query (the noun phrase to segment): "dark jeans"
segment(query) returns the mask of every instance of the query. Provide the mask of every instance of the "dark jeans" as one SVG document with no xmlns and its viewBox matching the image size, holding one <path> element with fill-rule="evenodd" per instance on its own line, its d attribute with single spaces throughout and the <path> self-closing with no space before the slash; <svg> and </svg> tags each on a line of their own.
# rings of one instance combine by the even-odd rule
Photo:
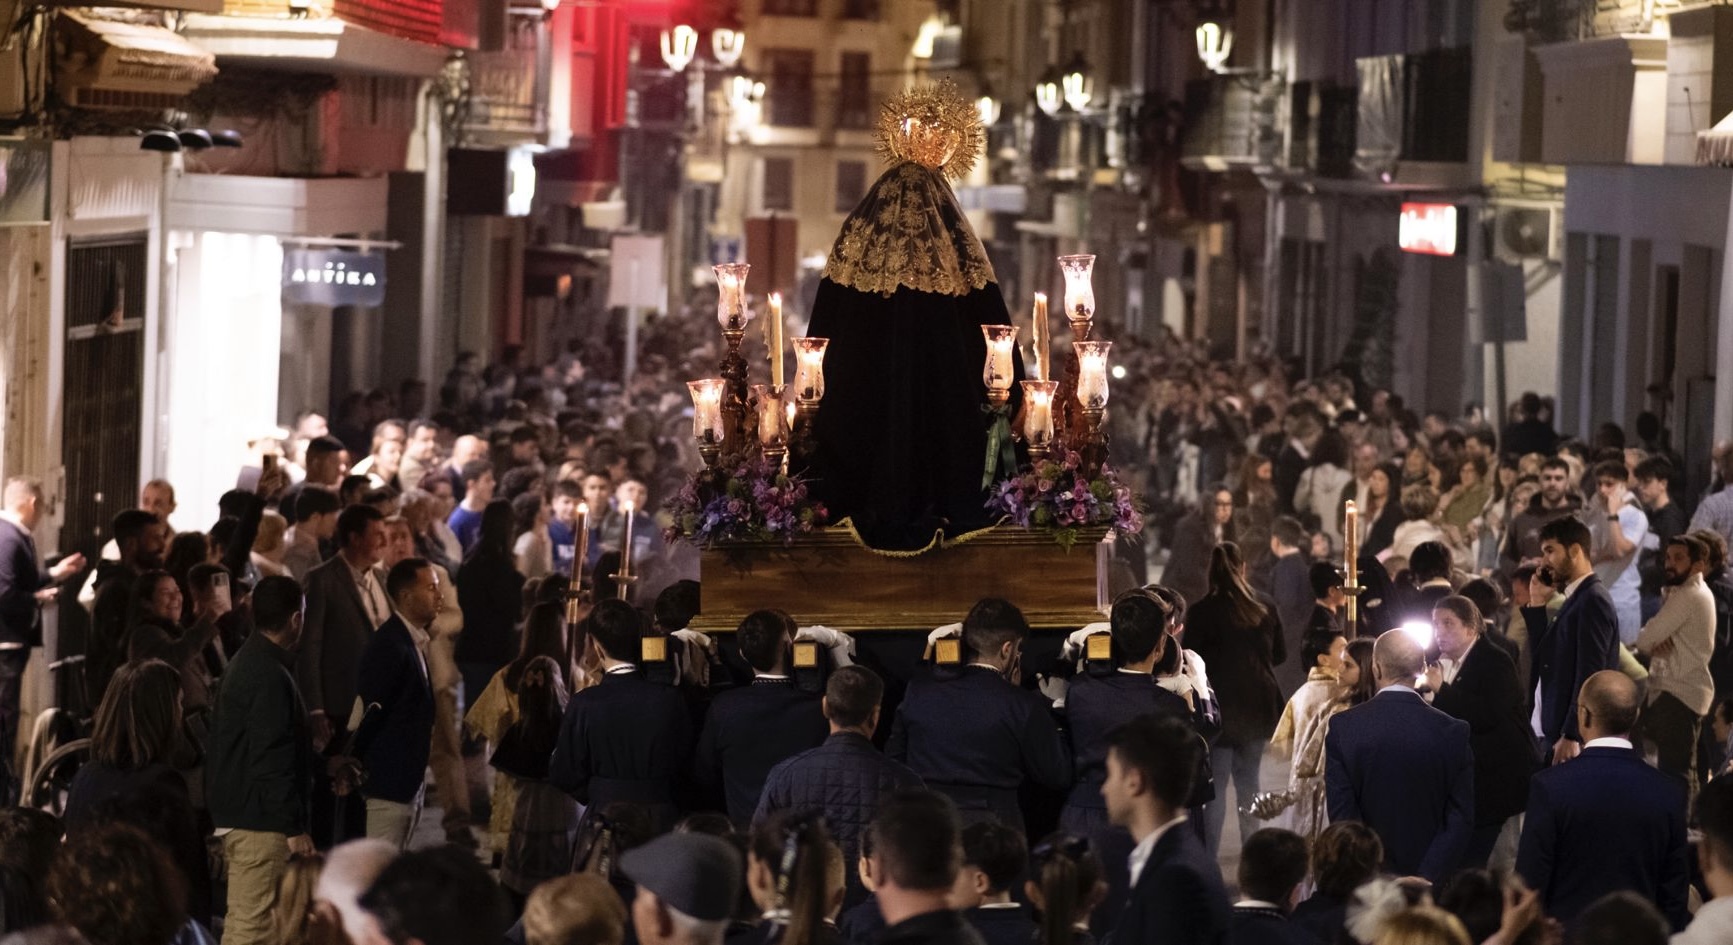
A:
<svg viewBox="0 0 1733 945">
<path fill-rule="evenodd" d="M 1242 744 L 1232 744 L 1219 741 L 1211 748 L 1211 764 L 1215 780 L 1216 798 L 1205 807 L 1205 843 L 1212 857 L 1218 855 L 1229 806 L 1227 796 L 1230 779 L 1234 790 L 1233 808 L 1238 816 L 1241 843 L 1263 825 L 1257 818 L 1240 810 L 1248 806 L 1260 789 L 1261 762 L 1267 743 L 1261 740 Z"/>
<path fill-rule="evenodd" d="M 1644 739 L 1655 748 L 1657 755 L 1657 766 L 1660 770 L 1677 775 L 1685 780 L 1692 798 L 1696 792 L 1696 750 L 1702 719 L 1672 694 L 1663 692 L 1657 695 L 1643 711 L 1641 727 Z"/>
</svg>

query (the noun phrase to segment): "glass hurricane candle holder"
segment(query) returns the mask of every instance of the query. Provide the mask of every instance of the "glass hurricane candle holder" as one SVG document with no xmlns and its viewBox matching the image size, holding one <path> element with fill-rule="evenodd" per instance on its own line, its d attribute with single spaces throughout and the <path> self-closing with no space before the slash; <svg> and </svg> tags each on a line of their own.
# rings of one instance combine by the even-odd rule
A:
<svg viewBox="0 0 1733 945">
<path fill-rule="evenodd" d="M 803 407 L 816 406 L 824 396 L 824 383 L 823 362 L 829 338 L 797 337 L 792 340 L 797 356 L 797 366 L 794 386 L 796 400 Z"/>
<path fill-rule="evenodd" d="M 983 381 L 987 390 L 989 401 L 995 404 L 1001 404 L 1007 401 L 1013 378 L 1013 357 L 1018 327 L 1006 325 L 981 325 L 986 344 L 986 353 L 983 371 Z"/>
<path fill-rule="evenodd" d="M 719 377 L 687 382 L 694 406 L 693 434 L 706 465 L 714 466 L 719 456 L 724 436 L 724 432 L 721 403 L 727 383 Z"/>
<path fill-rule="evenodd" d="M 1099 411 L 1105 408 L 1109 395 L 1107 358 L 1113 342 L 1101 341 L 1074 342 L 1073 346 L 1079 365 L 1077 387 L 1077 399 L 1086 411 Z"/>
<path fill-rule="evenodd" d="M 1096 310 L 1096 303 L 1092 286 L 1092 270 L 1096 257 L 1090 254 L 1060 256 L 1058 260 L 1065 281 L 1064 300 L 1064 315 L 1075 326 L 1080 322 L 1086 325 L 1091 322 Z"/>
<path fill-rule="evenodd" d="M 1059 382 L 1051 380 L 1026 380 L 1021 382 L 1024 408 L 1024 436 L 1032 459 L 1039 460 L 1046 458 L 1050 451 L 1054 435 L 1053 405 Z"/>
<path fill-rule="evenodd" d="M 787 445 L 786 413 L 782 401 L 782 388 L 756 384 L 751 387 L 757 414 L 759 443 L 768 456 L 772 451 L 785 449 Z"/>
<path fill-rule="evenodd" d="M 749 263 L 727 263 L 713 266 L 718 286 L 718 321 L 725 330 L 738 331 L 743 330 L 754 314 L 745 304 L 745 286 L 750 268 Z"/>
</svg>

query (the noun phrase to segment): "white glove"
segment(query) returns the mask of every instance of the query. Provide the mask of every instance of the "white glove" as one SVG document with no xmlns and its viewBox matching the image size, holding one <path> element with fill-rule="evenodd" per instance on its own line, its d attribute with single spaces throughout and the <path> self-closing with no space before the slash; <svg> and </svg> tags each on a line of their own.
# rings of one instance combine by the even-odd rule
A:
<svg viewBox="0 0 1733 945">
<path fill-rule="evenodd" d="M 842 632 L 820 625 L 799 628 L 795 636 L 796 640 L 810 641 L 826 647 L 830 651 L 833 663 L 838 667 L 852 665 L 855 651 L 855 642 L 853 638 Z"/>
<path fill-rule="evenodd" d="M 939 627 L 930 632 L 927 639 L 927 647 L 932 647 L 938 640 L 948 638 L 961 636 L 962 630 L 962 623 L 958 622 Z"/>
<path fill-rule="evenodd" d="M 1095 622 L 1086 625 L 1070 634 L 1062 646 L 1060 660 L 1076 660 L 1081 659 L 1085 651 L 1086 639 L 1090 636 L 1099 633 L 1110 632 L 1110 624 L 1106 622 Z"/>
<path fill-rule="evenodd" d="M 1039 691 L 1053 703 L 1055 708 L 1063 708 L 1068 692 L 1069 685 L 1066 679 L 1042 675 L 1038 675 L 1037 682 Z"/>
<path fill-rule="evenodd" d="M 716 653 L 716 644 L 710 636 L 701 632 L 689 629 L 682 629 L 673 632 L 671 636 L 682 641 L 690 646 L 700 648 L 708 654 Z"/>
</svg>

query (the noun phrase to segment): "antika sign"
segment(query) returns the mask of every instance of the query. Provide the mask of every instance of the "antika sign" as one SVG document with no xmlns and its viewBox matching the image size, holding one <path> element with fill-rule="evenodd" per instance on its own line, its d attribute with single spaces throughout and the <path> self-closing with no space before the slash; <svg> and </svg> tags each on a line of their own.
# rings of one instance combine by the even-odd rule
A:
<svg viewBox="0 0 1733 945">
<path fill-rule="evenodd" d="M 382 304 L 385 291 L 385 258 L 383 254 L 366 254 L 352 251 L 325 249 L 291 249 L 284 252 L 282 284 L 284 300 L 289 303 L 328 306 L 350 306 L 373 307 Z"/>
</svg>

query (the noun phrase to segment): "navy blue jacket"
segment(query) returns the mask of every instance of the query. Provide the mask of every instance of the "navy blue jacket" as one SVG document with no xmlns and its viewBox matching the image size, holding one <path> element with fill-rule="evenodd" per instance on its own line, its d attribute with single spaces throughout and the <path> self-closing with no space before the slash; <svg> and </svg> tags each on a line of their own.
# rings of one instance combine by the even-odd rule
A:
<svg viewBox="0 0 1733 945">
<path fill-rule="evenodd" d="M 1627 889 L 1653 901 L 1678 932 L 1689 920 L 1686 908 L 1687 881 L 1686 794 L 1684 783 L 1647 765 L 1635 751 L 1616 747 L 1591 747 L 1572 760 L 1546 769 L 1533 777 L 1516 862 L 1517 872 L 1540 893 L 1548 914 L 1570 925 L 1590 904 L 1607 893 Z"/>
<path fill-rule="evenodd" d="M 1107 736 L 1114 728 L 1141 715 L 1172 715 L 1191 723 L 1191 710 L 1181 697 L 1160 686 L 1149 673 L 1117 672 L 1101 676 L 1081 675 L 1073 679 L 1065 700 L 1065 724 L 1075 770 L 1075 781 L 1066 806 L 1092 810 L 1106 810 L 1100 789 L 1106 778 Z"/>
<path fill-rule="evenodd" d="M 768 775 L 752 821 L 756 824 L 780 810 L 819 811 L 843 853 L 847 883 L 846 902 L 853 904 L 865 897 L 856 871 L 862 835 L 878 808 L 881 796 L 924 787 L 922 779 L 906 767 L 880 753 L 867 738 L 851 731 L 831 734 L 819 747 L 804 751 L 776 765 Z"/>
<path fill-rule="evenodd" d="M 434 723 L 434 704 L 426 669 L 404 618 L 394 613 L 369 639 L 361 658 L 356 690 L 365 714 L 353 738 L 352 752 L 368 771 L 361 791 L 365 797 L 402 803 L 412 802 L 424 783 Z"/>
<path fill-rule="evenodd" d="M 994 669 L 968 665 L 953 679 L 924 678 L 911 681 L 897 712 L 885 753 L 909 766 L 933 788 L 952 797 L 967 822 L 984 813 L 1020 829 L 1023 825 L 1017 790 L 1026 778 L 1053 792 L 1071 788 L 1071 763 L 1045 697 L 1013 685 Z"/>
<path fill-rule="evenodd" d="M 1537 763 L 1524 697 L 1513 661 L 1489 638 L 1482 636 L 1470 649 L 1454 680 L 1435 694 L 1432 706 L 1469 724 L 1474 767 L 1474 798 L 1475 824 L 1486 826 L 1498 825 L 1523 810 L 1530 780 Z"/>
<path fill-rule="evenodd" d="M 549 769 L 549 782 L 586 805 L 602 807 L 619 800 L 653 807 L 658 817 L 671 818 L 676 780 L 688 764 L 692 743 L 690 715 L 677 688 L 650 682 L 636 669 L 628 672 L 606 673 L 598 684 L 578 692 L 569 700 Z"/>
<path fill-rule="evenodd" d="M 1522 608 L 1533 662 L 1527 692 L 1532 695 L 1537 684 L 1542 684 L 1540 711 L 1541 728 L 1549 748 L 1563 736 L 1580 741 L 1575 710 L 1578 693 L 1584 681 L 1595 672 L 1617 668 L 1618 624 L 1616 612 L 1605 586 L 1591 573 L 1566 601 L 1549 627 L 1545 606 Z"/>
<path fill-rule="evenodd" d="M 729 817 L 742 827 L 751 820 L 770 769 L 785 759 L 823 743 L 829 731 L 821 710 L 822 694 L 802 691 L 790 679 L 756 679 L 749 685 L 720 692 L 711 704 L 697 746 L 695 773 L 698 783 L 708 788 L 722 785 Z"/>
<path fill-rule="evenodd" d="M 1230 931 L 1227 941 L 1230 945 L 1319 945 L 1317 938 L 1305 927 L 1292 923 L 1288 916 L 1275 909 L 1243 905 L 1233 907 Z"/>
<path fill-rule="evenodd" d="M 1330 821 L 1358 820 L 1375 830 L 1383 844 L 1386 866 L 1398 875 L 1418 875 L 1439 884 L 1455 869 L 1466 848 L 1474 824 L 1473 767 L 1469 725 L 1430 706 L 1414 691 L 1389 690 L 1332 718 L 1326 738 L 1326 792 Z"/>
<path fill-rule="evenodd" d="M 1163 945 L 1223 945 L 1227 940 L 1231 911 L 1217 862 L 1205 850 L 1188 823 L 1171 826 L 1156 843 L 1139 876 L 1117 924 L 1107 941 L 1108 945 L 1143 945 L 1148 942 Z"/>
<path fill-rule="evenodd" d="M 986 945 L 1033 945 L 1038 933 L 1038 928 L 1025 907 L 1017 904 L 1014 908 L 991 908 L 977 907 L 963 911 L 962 916 L 979 934 Z"/>
<path fill-rule="evenodd" d="M 38 557 L 32 537 L 11 521 L 0 519 L 0 643 L 21 644 L 30 647 L 42 645 L 38 605 L 33 595 L 51 583 L 51 578 Z"/>
</svg>

